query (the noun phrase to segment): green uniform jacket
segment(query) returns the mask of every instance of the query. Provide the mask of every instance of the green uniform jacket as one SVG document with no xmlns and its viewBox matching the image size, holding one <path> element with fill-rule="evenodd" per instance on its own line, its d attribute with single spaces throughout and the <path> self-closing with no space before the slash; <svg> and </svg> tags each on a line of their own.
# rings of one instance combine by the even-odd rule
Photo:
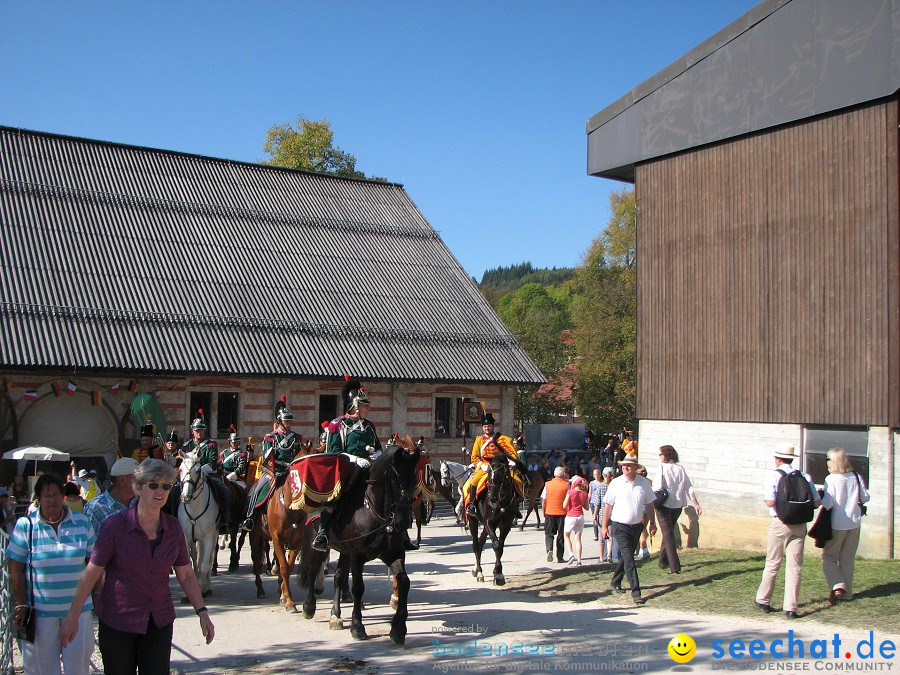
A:
<svg viewBox="0 0 900 675">
<path fill-rule="evenodd" d="M 201 465 L 209 464 L 215 472 L 220 468 L 218 445 L 215 440 L 208 439 L 204 439 L 198 445 L 191 440 L 184 443 L 182 447 L 182 454 L 188 452 L 196 454 Z"/>
<path fill-rule="evenodd" d="M 277 431 L 273 431 L 264 437 L 262 449 L 263 462 L 271 468 L 274 457 L 274 473 L 278 484 L 285 477 L 294 457 L 299 450 L 302 439 L 300 435 L 296 434 L 292 431 L 287 434 Z"/>
<path fill-rule="evenodd" d="M 366 459 L 370 459 L 370 453 L 366 450 L 366 446 L 372 446 L 377 453 L 382 447 L 373 424 L 367 419 L 355 420 L 344 417 L 333 420 L 329 427 L 325 451 L 330 454 L 336 454 L 345 453 Z"/>
<path fill-rule="evenodd" d="M 245 454 L 241 450 L 228 447 L 223 452 L 223 458 L 222 465 L 223 469 L 226 474 L 233 472 L 240 478 L 244 477 L 248 464 Z"/>
</svg>

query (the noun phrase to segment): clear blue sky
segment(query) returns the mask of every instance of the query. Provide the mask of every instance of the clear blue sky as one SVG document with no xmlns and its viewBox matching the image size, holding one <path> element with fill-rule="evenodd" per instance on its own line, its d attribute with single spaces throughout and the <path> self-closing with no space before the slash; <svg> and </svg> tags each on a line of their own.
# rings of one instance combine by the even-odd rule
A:
<svg viewBox="0 0 900 675">
<path fill-rule="evenodd" d="M 609 219 L 608 194 L 623 185 L 586 175 L 586 123 L 588 118 L 756 5 L 755 0 L 612 1 L 459 0 L 284 2 L 129 2 L 55 2 L 20 0 L 0 3 L 0 124 L 246 161 L 263 159 L 262 146 L 268 127 L 300 116 L 331 121 L 337 146 L 358 156 L 358 169 L 405 185 L 406 190 L 469 274 L 480 280 L 485 269 L 530 261 L 537 267 L 576 266 Z"/>
</svg>

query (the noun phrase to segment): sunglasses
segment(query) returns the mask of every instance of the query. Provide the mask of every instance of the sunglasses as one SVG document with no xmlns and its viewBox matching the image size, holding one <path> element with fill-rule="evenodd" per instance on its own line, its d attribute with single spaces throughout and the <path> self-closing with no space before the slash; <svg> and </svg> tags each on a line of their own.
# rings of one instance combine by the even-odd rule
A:
<svg viewBox="0 0 900 675">
<path fill-rule="evenodd" d="M 154 491 L 160 488 L 167 492 L 171 490 L 174 484 L 168 483 L 149 482 L 145 485 L 152 491 Z"/>
</svg>

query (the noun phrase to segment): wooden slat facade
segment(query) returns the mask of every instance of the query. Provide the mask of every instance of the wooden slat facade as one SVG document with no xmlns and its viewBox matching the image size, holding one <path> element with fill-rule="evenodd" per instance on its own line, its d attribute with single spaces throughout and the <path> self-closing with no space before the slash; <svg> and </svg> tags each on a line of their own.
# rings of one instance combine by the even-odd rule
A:
<svg viewBox="0 0 900 675">
<path fill-rule="evenodd" d="M 636 167 L 638 291 L 638 417 L 653 419 L 900 426 L 900 204 L 898 182 L 898 101 L 894 99 L 645 163 Z"/>
</svg>

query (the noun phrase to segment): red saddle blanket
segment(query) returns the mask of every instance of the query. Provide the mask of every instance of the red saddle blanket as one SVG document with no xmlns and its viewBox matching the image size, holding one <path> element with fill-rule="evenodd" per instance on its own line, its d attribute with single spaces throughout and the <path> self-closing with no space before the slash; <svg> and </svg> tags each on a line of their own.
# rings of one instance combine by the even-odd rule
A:
<svg viewBox="0 0 900 675">
<path fill-rule="evenodd" d="M 286 482 L 286 499 L 288 508 L 294 510 L 302 510 L 308 513 L 316 511 L 324 505 L 337 499 L 341 495 L 342 484 L 354 469 L 353 465 L 343 454 L 312 454 L 300 458 L 291 463 Z"/>
<path fill-rule="evenodd" d="M 416 499 L 423 496 L 431 501 L 435 501 L 436 485 L 436 479 L 434 474 L 434 470 L 427 456 L 420 456 L 416 470 L 417 484 L 413 497 Z"/>
</svg>

